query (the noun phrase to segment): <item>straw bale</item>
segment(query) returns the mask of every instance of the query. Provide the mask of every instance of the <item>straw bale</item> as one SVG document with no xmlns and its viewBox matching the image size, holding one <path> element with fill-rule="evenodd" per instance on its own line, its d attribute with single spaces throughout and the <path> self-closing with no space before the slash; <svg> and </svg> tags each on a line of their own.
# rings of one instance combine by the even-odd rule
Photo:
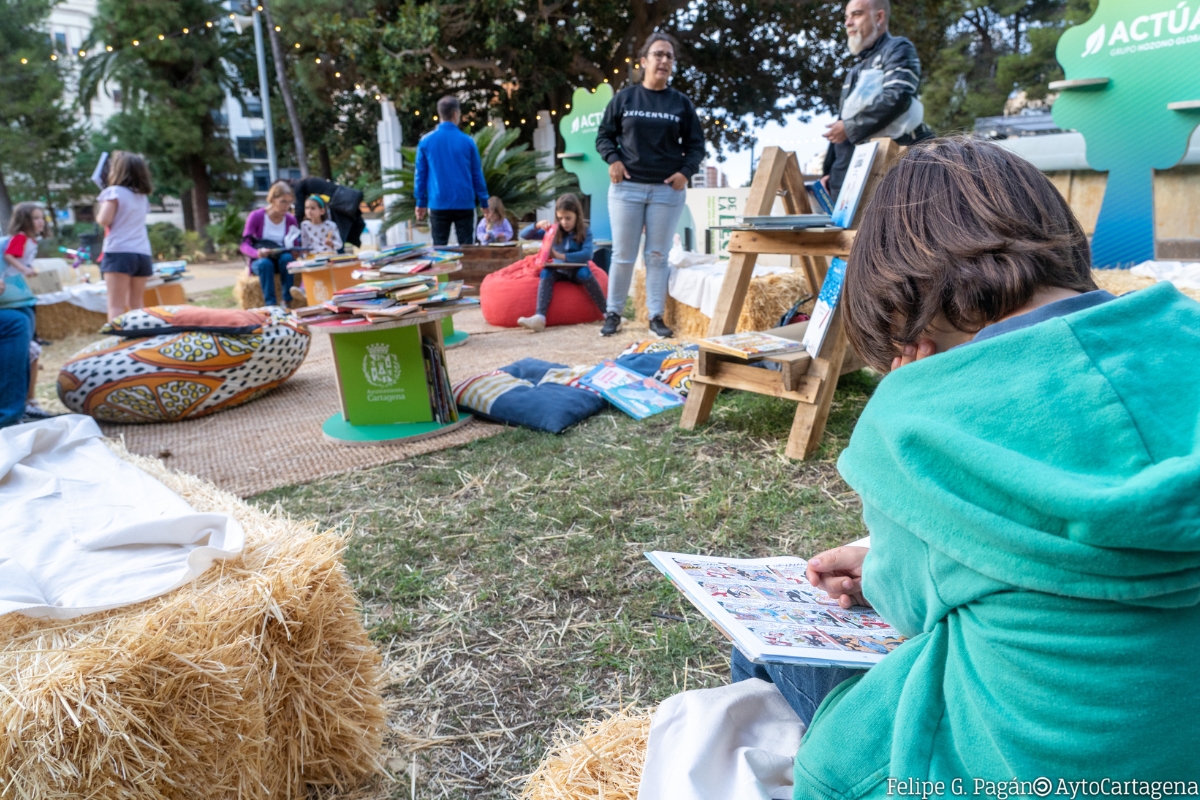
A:
<svg viewBox="0 0 1200 800">
<path fill-rule="evenodd" d="M 91 311 L 67 302 L 58 302 L 35 307 L 36 334 L 41 338 L 54 341 L 84 334 L 96 334 L 107 321 L 107 315 L 102 312 Z"/>
<path fill-rule="evenodd" d="M 253 309 L 263 307 L 265 301 L 260 281 L 258 277 L 245 272 L 238 275 L 231 294 L 241 309 Z M 283 298 L 282 287 L 280 277 L 276 274 L 276 298 Z"/>
<path fill-rule="evenodd" d="M 796 301 L 809 292 L 807 281 L 801 271 L 790 272 L 751 278 L 736 330 L 740 331 L 763 331 L 776 327 L 780 318 Z M 664 322 L 674 330 L 677 339 L 692 341 L 707 337 L 711 320 L 699 310 L 678 301 L 668 295 L 664 311 Z M 649 323 L 645 300 L 645 270 L 635 270 L 634 289 L 634 300 L 637 321 L 642 324 Z M 811 300 L 805 307 L 806 312 L 811 310 Z"/>
<path fill-rule="evenodd" d="M 1105 269 L 1092 271 L 1093 277 L 1099 287 L 1117 295 L 1123 294 L 1156 284 L 1155 278 L 1135 276 L 1129 270 Z M 1180 292 L 1200 302 L 1200 290 L 1182 288 Z"/>
<path fill-rule="evenodd" d="M 537 769 L 529 778 L 521 795 L 521 800 L 636 800 L 645 758 L 650 727 L 654 709 L 637 709 L 629 708 L 602 720 L 589 720 L 578 730 L 566 728 L 559 730 L 555 743 L 547 753 Z"/>
<path fill-rule="evenodd" d="M 179 493 L 199 511 L 224 511 L 239 519 L 247 534 L 242 558 L 216 564 L 190 585 L 148 602 L 68 621 L 32 619 L 11 613 L 0 620 L 0 799 L 63 798 L 302 798 L 313 787 L 347 788 L 380 771 L 379 756 L 385 720 L 381 694 L 381 657 L 363 630 L 355 596 L 340 559 L 344 539 L 291 521 L 277 511 L 267 515 L 201 479 L 169 471 L 159 461 L 132 455 L 117 443 L 113 449 Z"/>
</svg>

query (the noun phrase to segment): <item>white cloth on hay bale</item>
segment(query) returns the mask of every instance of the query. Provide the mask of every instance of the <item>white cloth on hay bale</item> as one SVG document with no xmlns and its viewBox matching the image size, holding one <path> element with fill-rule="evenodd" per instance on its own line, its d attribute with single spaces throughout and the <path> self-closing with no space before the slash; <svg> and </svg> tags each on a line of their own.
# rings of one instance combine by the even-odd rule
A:
<svg viewBox="0 0 1200 800">
<path fill-rule="evenodd" d="M 1150 261 L 1143 262 L 1133 267 L 1130 271 L 1133 276 L 1152 278 L 1158 281 L 1170 281 L 1179 289 L 1200 289 L 1200 263 L 1173 261 Z"/>
<path fill-rule="evenodd" d="M 0 429 L 0 616 L 14 611 L 28 616 L 66 619 L 132 604 L 165 594 L 195 579 L 219 559 L 230 559 L 241 552 L 245 534 L 240 524 L 225 513 L 197 513 L 183 498 L 137 467 L 117 457 L 102 441 L 102 433 L 93 419 L 79 414 Z"/>
<path fill-rule="evenodd" d="M 806 727 L 773 684 L 755 678 L 716 688 L 688 691 L 669 698 L 660 705 L 651 723 L 645 763 L 638 794 L 639 800 L 770 800 L 792 797 L 793 762 Z"/>
<path fill-rule="evenodd" d="M 681 268 L 670 267 L 668 287 L 668 295 L 679 302 L 700 310 L 703 314 L 711 319 L 714 315 L 718 299 L 729 261 L 722 261 L 714 264 L 703 264 Z M 792 273 L 792 268 L 784 266 L 765 266 L 759 265 L 754 267 L 753 278 L 762 277 L 766 275 Z"/>
</svg>

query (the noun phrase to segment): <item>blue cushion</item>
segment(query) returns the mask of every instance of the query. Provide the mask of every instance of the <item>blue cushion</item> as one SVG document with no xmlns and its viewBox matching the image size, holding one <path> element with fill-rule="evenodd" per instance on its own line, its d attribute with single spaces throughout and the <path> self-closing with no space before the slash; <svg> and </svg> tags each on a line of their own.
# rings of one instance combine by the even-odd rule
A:
<svg viewBox="0 0 1200 800">
<path fill-rule="evenodd" d="M 461 408 L 489 420 L 554 433 L 558 433 L 604 409 L 607 401 L 593 392 L 570 384 L 586 370 L 573 370 L 565 365 L 529 358 L 514 363 L 493 372 L 466 380 L 454 387 L 455 398 Z"/>
</svg>

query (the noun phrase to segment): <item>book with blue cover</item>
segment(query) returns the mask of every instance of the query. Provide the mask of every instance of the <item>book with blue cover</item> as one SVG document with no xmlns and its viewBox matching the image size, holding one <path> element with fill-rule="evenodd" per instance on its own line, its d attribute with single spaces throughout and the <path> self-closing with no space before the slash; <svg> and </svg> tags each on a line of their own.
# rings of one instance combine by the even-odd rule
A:
<svg viewBox="0 0 1200 800">
<path fill-rule="evenodd" d="M 846 261 L 835 256 L 832 260 L 814 307 L 802 343 L 811 357 L 817 358 L 830 325 L 834 311 L 840 300 L 845 275 Z"/>
<path fill-rule="evenodd" d="M 878 147 L 878 141 L 868 141 L 856 146 L 851 158 L 850 164 L 840 190 L 831 216 L 834 225 L 846 229 L 851 228 L 869 176 Z"/>
<path fill-rule="evenodd" d="M 606 360 L 581 377 L 578 382 L 595 391 L 626 414 L 639 420 L 683 405 L 686 399 L 666 385 L 622 367 L 612 360 Z"/>
</svg>

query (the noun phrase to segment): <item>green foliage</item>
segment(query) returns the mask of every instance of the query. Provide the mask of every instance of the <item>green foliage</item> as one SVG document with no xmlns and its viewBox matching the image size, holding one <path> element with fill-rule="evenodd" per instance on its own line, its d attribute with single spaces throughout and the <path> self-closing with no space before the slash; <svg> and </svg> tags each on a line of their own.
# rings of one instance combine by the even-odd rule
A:
<svg viewBox="0 0 1200 800">
<path fill-rule="evenodd" d="M 225 209 L 218 221 L 208 226 L 207 234 L 209 239 L 221 254 L 227 256 L 234 256 L 238 252 L 242 239 L 245 223 L 245 219 L 239 212 L 236 206 L 229 204 Z"/>
<path fill-rule="evenodd" d="M 959 16 L 942 27 L 943 45 L 932 61 L 926 61 L 922 95 L 926 110 L 926 122 L 940 133 L 971 129 L 976 117 L 1004 114 L 1006 101 L 1016 92 L 1024 92 L 1026 101 L 1043 101 L 1047 95 L 1049 82 L 1063 77 L 1054 55 L 1058 39 L 1066 28 L 1087 19 L 1098 0 L 968 0 L 958 10 Z M 892 26 L 897 32 L 906 33 L 904 29 Z"/>
<path fill-rule="evenodd" d="M 98 52 L 86 60 L 80 79 L 80 100 L 86 104 L 94 100 L 105 85 L 122 90 L 122 110 L 110 120 L 107 128 L 121 148 L 143 153 L 150 161 L 158 192 L 178 196 L 191 188 L 202 217 L 195 221 L 203 231 L 206 221 L 209 192 L 226 193 L 240 184 L 241 166 L 235 156 L 218 114 L 228 92 L 237 97 L 243 90 L 240 73 L 226 67 L 253 47 L 251 37 L 236 37 L 222 21 L 228 12 L 221 0 L 100 0 L 87 48 Z M 186 27 L 192 28 L 190 35 L 171 35 L 162 40 L 147 35 L 159 31 L 177 32 Z M 219 20 L 210 28 L 204 26 L 204 20 Z M 111 53 L 101 49 L 104 43 L 113 45 Z"/>
<path fill-rule="evenodd" d="M 682 41 L 676 87 L 688 94 L 698 106 L 726 124 L 706 126 L 709 140 L 717 145 L 747 145 L 752 125 L 823 106 L 830 99 L 829 88 L 846 60 L 842 51 L 824 44 L 839 33 L 842 3 L 813 0 L 713 0 L 704 4 L 682 0 L 633 0 L 627 3 L 587 0 L 566 4 L 524 0 L 431 0 L 378 0 L 367 15 L 334 14 L 313 23 L 313 31 L 322 41 L 339 40 L 342 65 L 353 64 L 359 83 L 387 94 L 402 112 L 405 127 L 418 135 L 431 128 L 433 107 L 440 95 L 455 94 L 464 102 L 464 117 L 482 127 L 490 111 L 531 134 L 538 109 L 563 110 L 575 88 L 610 81 L 618 87 L 641 76 L 633 67 L 641 42 L 656 29 L 668 30 Z"/>
<path fill-rule="evenodd" d="M 180 259 L 195 260 L 204 258 L 204 243 L 199 234 L 195 232 L 185 231 L 168 222 L 159 222 L 148 225 L 148 231 L 153 257 L 157 260 L 175 260 Z"/>
<path fill-rule="evenodd" d="M 52 60 L 52 46 L 43 26 L 52 4 L 49 0 L 0 0 L 0 217 L 0 231 L 7 225 L 7 201 L 38 200 L 50 206 L 49 225 L 56 226 L 53 210 L 66 207 L 80 177 L 73 167 L 73 156 L 82 139 L 82 129 L 62 99 L 65 66 L 74 54 L 60 53 Z"/>
<path fill-rule="evenodd" d="M 540 181 L 537 174 L 552 168 L 542 153 L 530 149 L 528 144 L 515 144 L 521 132 L 515 128 L 501 133 L 494 127 L 485 127 L 472 136 L 480 154 L 488 195 L 500 197 L 512 217 L 519 219 L 552 202 L 560 191 L 575 184 L 575 177 L 559 169 Z M 395 194 L 400 199 L 392 203 L 383 223 L 383 230 L 415 218 L 415 202 L 411 194 L 415 181 L 416 148 L 403 148 L 404 167 L 398 170 L 389 170 L 383 175 L 388 194 Z M 369 203 L 385 195 L 384 185 L 375 185 L 367 197 Z"/>
</svg>

